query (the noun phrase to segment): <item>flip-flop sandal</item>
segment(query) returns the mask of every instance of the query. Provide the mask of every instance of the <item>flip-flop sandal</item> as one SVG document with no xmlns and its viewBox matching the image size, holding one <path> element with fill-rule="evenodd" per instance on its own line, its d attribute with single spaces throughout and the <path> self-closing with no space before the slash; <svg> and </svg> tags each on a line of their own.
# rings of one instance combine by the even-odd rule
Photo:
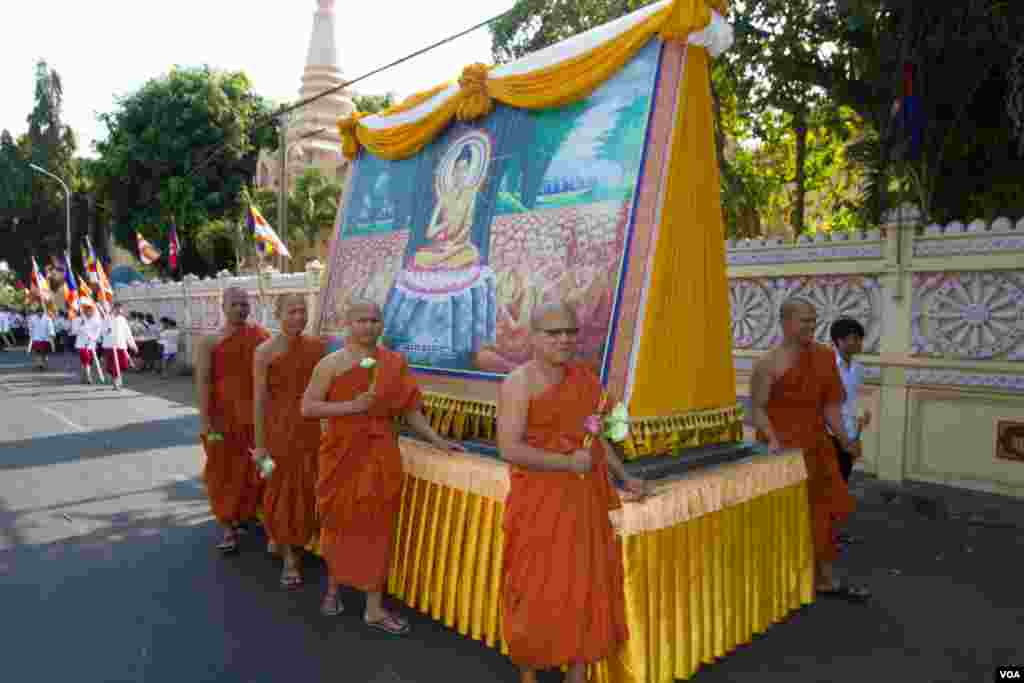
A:
<svg viewBox="0 0 1024 683">
<path fill-rule="evenodd" d="M 294 590 L 303 586 L 303 577 L 297 572 L 293 573 L 283 574 L 280 580 L 281 587 L 287 590 Z"/>
<path fill-rule="evenodd" d="M 217 544 L 216 549 L 225 554 L 229 554 L 237 552 L 239 547 L 237 534 L 233 534 Z"/>
<path fill-rule="evenodd" d="M 862 604 L 868 601 L 871 597 L 871 593 L 866 587 L 849 584 L 839 583 L 828 589 L 817 589 L 817 595 L 824 597 L 841 599 L 851 603 Z"/>
<path fill-rule="evenodd" d="M 399 636 L 405 635 L 410 632 L 411 628 L 409 622 L 394 614 L 389 614 L 382 619 L 373 621 L 364 619 L 364 623 L 371 628 L 379 630 L 390 635 Z"/>
<path fill-rule="evenodd" d="M 326 595 L 323 600 L 320 608 L 320 612 L 323 616 L 332 617 L 341 615 L 344 611 L 344 607 L 337 592 L 332 595 Z"/>
</svg>

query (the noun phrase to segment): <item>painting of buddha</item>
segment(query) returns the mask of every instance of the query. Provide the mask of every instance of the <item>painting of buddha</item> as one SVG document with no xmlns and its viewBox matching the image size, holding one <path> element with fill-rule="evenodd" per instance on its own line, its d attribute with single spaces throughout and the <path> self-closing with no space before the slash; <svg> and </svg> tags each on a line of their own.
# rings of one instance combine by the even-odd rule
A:
<svg viewBox="0 0 1024 683">
<path fill-rule="evenodd" d="M 411 268 L 415 270 L 456 270 L 478 265 L 480 259 L 478 250 L 470 240 L 478 194 L 486 176 L 479 172 L 475 178 L 471 177 L 474 157 L 471 147 L 467 145 L 462 148 L 451 170 L 451 183 L 439 190 L 438 199 L 426 231 L 427 244 L 419 249 L 413 256 Z"/>
</svg>

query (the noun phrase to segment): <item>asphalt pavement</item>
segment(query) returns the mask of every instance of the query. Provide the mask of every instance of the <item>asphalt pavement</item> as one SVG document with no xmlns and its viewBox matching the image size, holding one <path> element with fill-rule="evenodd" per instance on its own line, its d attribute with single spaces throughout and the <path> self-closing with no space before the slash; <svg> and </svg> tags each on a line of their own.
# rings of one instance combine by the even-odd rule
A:
<svg viewBox="0 0 1024 683">
<path fill-rule="evenodd" d="M 151 374 L 128 374 L 124 391 L 78 384 L 69 355 L 42 374 L 32 370 L 24 352 L 0 352 L 0 605 L 4 619 L 0 681 L 16 683 L 41 681 L 183 683 L 196 681 L 401 683 L 453 681 L 517 681 L 516 670 L 504 657 L 409 610 L 414 634 L 399 640 L 361 627 L 362 600 L 344 592 L 347 614 L 331 620 L 318 615 L 323 579 L 323 565 L 313 558 L 307 563 L 305 588 L 289 594 L 278 589 L 279 561 L 265 555 L 261 533 L 248 534 L 238 557 L 222 558 L 212 548 L 218 537 L 199 479 L 198 423 L 189 377 L 162 380 Z M 870 585 L 876 594 L 868 606 L 821 600 L 692 678 L 697 683 L 751 680 L 781 682 L 991 681 L 996 665 L 1024 663 L 1024 505 L 1020 501 L 925 486 L 890 487 L 861 476 L 853 485 L 860 504 L 850 530 L 866 540 L 848 549 L 842 563 L 850 575 Z M 542 681 L 560 680 L 551 672 Z"/>
</svg>

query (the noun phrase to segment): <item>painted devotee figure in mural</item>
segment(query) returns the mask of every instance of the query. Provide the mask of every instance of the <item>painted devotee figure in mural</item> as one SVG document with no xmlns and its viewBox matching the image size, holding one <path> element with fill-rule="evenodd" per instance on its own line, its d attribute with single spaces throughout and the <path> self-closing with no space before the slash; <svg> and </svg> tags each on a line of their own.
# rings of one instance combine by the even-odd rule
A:
<svg viewBox="0 0 1024 683">
<path fill-rule="evenodd" d="M 434 172 L 435 205 L 417 240 L 415 228 L 404 268 L 398 272 L 383 309 L 384 335 L 392 348 L 406 355 L 410 363 L 461 369 L 469 368 L 472 354 L 486 344 L 493 344 L 495 338 L 496 298 L 495 274 L 481 255 L 480 245 L 473 241 L 481 190 L 485 186 L 492 157 L 493 142 L 487 131 L 472 129 L 456 138 L 443 153 Z"/>
<path fill-rule="evenodd" d="M 636 499 L 648 494 L 647 482 L 630 476 L 608 442 L 600 436 L 587 444 L 587 422 L 607 404 L 598 375 L 574 357 L 579 325 L 573 309 L 563 304 L 542 306 L 534 313 L 531 339 L 536 359 L 512 372 L 500 387 L 497 440 L 501 455 L 510 465 L 510 490 L 505 503 L 502 584 L 502 630 L 512 661 L 520 667 L 522 683 L 536 683 L 535 671 L 568 665 L 568 682 L 583 683 L 586 679 L 586 666 L 614 655 L 627 639 L 621 542 L 612 527 L 608 513 L 622 504 L 611 481 L 622 480 L 627 498 Z"/>
<path fill-rule="evenodd" d="M 498 277 L 498 308 L 496 344 L 483 346 L 474 358 L 476 367 L 482 371 L 506 374 L 532 358 L 532 348 L 530 343 L 532 311 L 540 306 L 560 302 L 572 309 L 580 323 L 577 344 L 578 358 L 599 372 L 608 332 L 613 302 L 613 281 L 611 272 L 600 268 L 584 267 L 566 269 L 547 285 L 543 277 L 534 278 L 528 267 L 502 272 Z"/>
<path fill-rule="evenodd" d="M 414 254 L 411 268 L 418 270 L 456 270 L 478 265 L 480 260 L 479 252 L 471 240 L 471 236 L 478 194 L 486 178 L 486 173 L 477 173 L 475 178 L 471 178 L 471 167 L 475 158 L 470 146 L 464 146 L 452 167 L 450 184 L 439 182 L 438 200 L 426 232 L 426 238 L 431 241 Z"/>
</svg>

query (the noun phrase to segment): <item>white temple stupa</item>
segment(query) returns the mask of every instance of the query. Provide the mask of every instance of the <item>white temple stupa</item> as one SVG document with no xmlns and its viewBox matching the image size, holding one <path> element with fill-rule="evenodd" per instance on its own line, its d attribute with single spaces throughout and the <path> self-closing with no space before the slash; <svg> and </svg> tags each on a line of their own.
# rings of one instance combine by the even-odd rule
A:
<svg viewBox="0 0 1024 683">
<path fill-rule="evenodd" d="M 291 113 L 288 128 L 288 154 L 287 171 L 289 190 L 293 189 L 295 181 L 306 168 L 316 167 L 326 176 L 344 182 L 349 164 L 341 153 L 341 144 L 336 124 L 337 120 L 352 113 L 356 108 L 348 91 L 340 91 L 319 99 Z M 335 12 L 335 0 L 317 0 L 317 8 L 314 14 L 313 26 L 299 92 L 300 101 L 340 85 L 344 82 L 336 41 Z M 260 189 L 278 189 L 281 181 L 279 152 L 261 151 L 258 161 L 256 183 Z"/>
</svg>

